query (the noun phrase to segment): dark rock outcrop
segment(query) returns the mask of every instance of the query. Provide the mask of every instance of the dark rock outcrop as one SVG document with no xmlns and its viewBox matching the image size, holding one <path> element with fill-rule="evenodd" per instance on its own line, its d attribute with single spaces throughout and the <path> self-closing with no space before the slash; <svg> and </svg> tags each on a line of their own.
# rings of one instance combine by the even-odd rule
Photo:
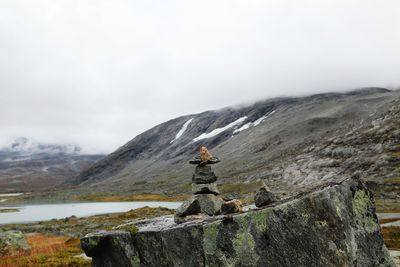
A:
<svg viewBox="0 0 400 267">
<path fill-rule="evenodd" d="M 139 227 L 139 232 L 132 236 L 125 232 L 117 232 L 88 235 L 81 240 L 82 247 L 89 256 L 93 257 L 94 266 L 294 266 L 395 266 L 384 245 L 376 215 L 372 195 L 360 180 L 351 179 L 328 185 L 291 199 L 283 200 L 271 207 L 228 216 L 217 216 L 204 221 L 189 222 L 177 225 L 170 219 L 161 224 L 157 223 Z"/>
</svg>

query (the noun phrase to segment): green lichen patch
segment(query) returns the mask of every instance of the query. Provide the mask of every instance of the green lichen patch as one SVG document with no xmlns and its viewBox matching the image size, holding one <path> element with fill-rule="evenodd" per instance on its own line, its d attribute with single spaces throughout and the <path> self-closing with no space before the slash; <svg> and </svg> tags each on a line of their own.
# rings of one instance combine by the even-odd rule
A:
<svg viewBox="0 0 400 267">
<path fill-rule="evenodd" d="M 122 228 L 122 230 L 123 230 L 130 233 L 133 238 L 137 233 L 138 231 L 138 227 L 132 224 L 128 225 L 127 225 Z"/>
<path fill-rule="evenodd" d="M 218 228 L 219 224 L 217 223 L 212 223 L 205 226 L 204 225 L 203 232 L 203 246 L 205 254 L 207 254 L 211 255 L 215 253 L 217 240 L 218 232 Z"/>
<path fill-rule="evenodd" d="M 7 213 L 18 212 L 21 210 L 17 209 L 0 209 L 0 213 Z"/>
<path fill-rule="evenodd" d="M 256 262 L 260 259 L 255 249 L 255 242 L 253 236 L 248 231 L 244 230 L 244 231 L 238 233 L 236 237 L 233 241 L 233 245 L 237 258 L 240 262 L 240 266 L 255 266 Z"/>
<path fill-rule="evenodd" d="M 266 221 L 269 211 L 261 214 L 258 218 L 258 214 L 255 213 L 250 216 L 245 216 L 243 215 L 235 217 L 235 221 L 238 225 L 239 229 L 235 237 L 232 242 L 233 247 L 236 254 L 236 258 L 239 262 L 241 266 L 254 266 L 258 260 L 259 256 L 256 251 L 255 246 L 255 242 L 254 238 L 251 233 L 252 225 L 259 224 L 255 228 L 261 229 L 265 230 L 266 226 Z M 265 223 L 261 223 L 264 221 Z"/>
<path fill-rule="evenodd" d="M 369 197 L 364 190 L 357 190 L 354 195 L 353 202 L 353 211 L 356 216 L 362 218 L 360 217 L 364 217 L 368 212 L 368 208 L 370 204 L 370 199 Z"/>
<path fill-rule="evenodd" d="M 353 212 L 355 216 L 356 222 L 362 225 L 366 231 L 371 232 L 376 231 L 374 230 L 379 229 L 379 225 L 371 215 L 370 212 L 373 206 L 373 204 L 369 196 L 365 190 L 357 190 L 354 195 L 352 203 L 353 205 Z"/>
<path fill-rule="evenodd" d="M 339 208 L 339 206 L 336 202 L 335 211 L 336 209 L 336 213 L 341 220 L 343 219 L 342 216 L 342 210 L 340 206 Z"/>
<path fill-rule="evenodd" d="M 131 258 L 131 265 L 134 267 L 140 267 L 140 258 L 138 256 L 134 256 L 132 257 Z"/>
<path fill-rule="evenodd" d="M 251 219 L 256 229 L 260 232 L 265 232 L 265 231 L 267 228 L 267 220 L 272 211 L 272 208 L 268 208 L 263 210 L 262 210 L 255 213 L 251 215 Z"/>
</svg>

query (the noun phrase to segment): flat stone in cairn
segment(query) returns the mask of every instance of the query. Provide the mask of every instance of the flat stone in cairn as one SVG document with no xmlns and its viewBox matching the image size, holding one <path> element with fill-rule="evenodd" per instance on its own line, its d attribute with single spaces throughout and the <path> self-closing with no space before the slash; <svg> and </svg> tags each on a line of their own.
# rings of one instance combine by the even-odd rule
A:
<svg viewBox="0 0 400 267">
<path fill-rule="evenodd" d="M 210 194 L 219 195 L 220 193 L 217 187 L 217 185 L 216 183 L 206 184 L 200 184 L 192 183 L 192 194 Z"/>
<path fill-rule="evenodd" d="M 213 171 L 212 172 L 211 166 L 207 166 L 209 165 L 202 166 L 198 165 L 199 166 L 196 166 L 195 172 L 192 177 L 192 182 L 198 184 L 209 184 L 215 182 L 217 179 L 217 177 Z"/>
</svg>

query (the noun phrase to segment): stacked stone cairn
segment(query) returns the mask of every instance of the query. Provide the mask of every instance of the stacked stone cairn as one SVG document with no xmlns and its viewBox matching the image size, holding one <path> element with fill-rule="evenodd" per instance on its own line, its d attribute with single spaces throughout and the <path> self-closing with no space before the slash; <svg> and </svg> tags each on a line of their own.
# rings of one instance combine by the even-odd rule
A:
<svg viewBox="0 0 400 267">
<path fill-rule="evenodd" d="M 271 191 L 265 183 L 263 182 L 261 187 L 257 192 L 254 198 L 256 208 L 257 207 L 263 207 L 273 203 L 277 201 L 277 199 L 275 195 Z"/>
<path fill-rule="evenodd" d="M 196 165 L 195 171 L 192 177 L 192 191 L 193 197 L 189 200 L 184 202 L 177 210 L 175 216 L 175 223 L 181 223 L 193 219 L 199 218 L 201 219 L 205 217 L 205 215 L 212 216 L 222 214 L 233 213 L 242 211 L 242 206 L 239 200 L 233 200 L 225 202 L 221 197 L 216 183 L 217 177 L 210 166 L 221 161 L 217 157 L 212 157 L 206 160 L 202 160 L 200 155 L 189 161 L 190 164 Z"/>
</svg>

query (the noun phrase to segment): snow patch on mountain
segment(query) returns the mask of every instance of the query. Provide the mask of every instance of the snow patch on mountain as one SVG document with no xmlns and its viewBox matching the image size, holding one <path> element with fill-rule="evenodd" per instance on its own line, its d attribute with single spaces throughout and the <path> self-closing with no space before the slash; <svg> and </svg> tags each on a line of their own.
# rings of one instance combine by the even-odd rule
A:
<svg viewBox="0 0 400 267">
<path fill-rule="evenodd" d="M 243 123 L 247 118 L 247 116 L 244 116 L 229 124 L 221 128 L 217 128 L 212 131 L 208 133 L 203 133 L 197 137 L 192 140 L 195 142 L 204 139 L 212 138 L 213 137 L 227 130 Z"/>
<path fill-rule="evenodd" d="M 238 129 L 234 130 L 233 134 L 240 132 L 249 128 L 252 127 L 259 125 L 261 122 L 271 115 L 275 113 L 275 110 L 261 117 L 253 122 L 251 122 L 247 123 Z"/>
<path fill-rule="evenodd" d="M 184 124 L 177 134 L 176 135 L 174 139 L 170 142 L 171 144 L 175 141 L 181 137 L 186 130 L 189 124 L 192 122 L 193 118 L 190 119 L 184 123 Z"/>
</svg>

